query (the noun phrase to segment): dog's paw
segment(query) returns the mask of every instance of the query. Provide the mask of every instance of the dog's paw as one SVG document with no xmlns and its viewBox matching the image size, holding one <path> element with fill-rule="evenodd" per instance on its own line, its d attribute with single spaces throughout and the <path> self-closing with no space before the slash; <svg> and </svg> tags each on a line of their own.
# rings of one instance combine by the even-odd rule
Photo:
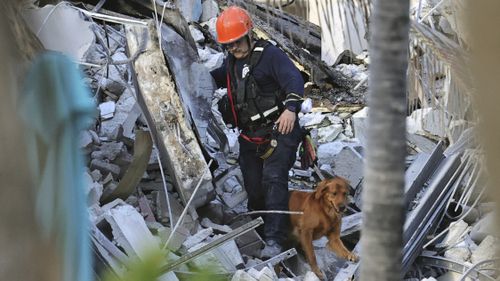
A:
<svg viewBox="0 0 500 281">
<path fill-rule="evenodd" d="M 357 257 L 354 253 L 350 252 L 349 252 L 346 257 L 347 260 L 353 262 L 357 262 L 359 260 L 358 255 Z"/>
</svg>

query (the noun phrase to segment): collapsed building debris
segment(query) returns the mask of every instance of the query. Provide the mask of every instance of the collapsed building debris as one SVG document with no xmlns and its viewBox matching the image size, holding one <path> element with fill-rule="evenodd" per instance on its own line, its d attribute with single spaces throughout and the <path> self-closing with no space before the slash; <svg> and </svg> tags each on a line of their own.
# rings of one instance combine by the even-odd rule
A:
<svg viewBox="0 0 500 281">
<path fill-rule="evenodd" d="M 221 125 L 214 110 L 218 95 L 225 95 L 224 90 L 216 91 L 208 71 L 220 65 L 224 55 L 215 43 L 212 28 L 219 8 L 216 1 L 183 1 L 178 9 L 169 2 L 151 4 L 140 1 L 131 1 L 122 7 L 116 7 L 123 1 L 110 1 L 103 6 L 101 1 L 89 1 L 82 7 L 93 7 L 93 12 L 64 3 L 57 7 L 58 12 L 48 16 L 56 7 L 52 6 L 31 10 L 31 14 L 37 13 L 35 27 L 46 17 L 51 20 L 32 32 L 42 37 L 52 35 L 61 18 L 70 17 L 86 32 L 77 45 L 64 49 L 54 40 L 41 40 L 46 48 L 72 53 L 88 75 L 87 82 L 95 94 L 96 107 L 101 111 L 95 126 L 82 134 L 81 145 L 89 159 L 86 180 L 87 201 L 92 219 L 91 235 L 98 262 L 119 276 L 126 274 L 128 261 L 135 257 L 144 258 L 150 248 L 164 248 L 170 251 L 163 266 L 162 280 L 189 280 L 197 275 L 196 268 L 213 267 L 215 276 L 233 280 L 317 280 L 300 253 L 292 248 L 266 261 L 257 259 L 263 242 L 256 228 L 263 222 L 259 218 L 252 220 L 246 215 L 246 197 L 241 172 L 235 162 L 238 151 L 235 132 Z M 495 239 L 491 234 L 492 211 L 484 203 L 485 186 L 480 151 L 473 137 L 473 122 L 462 102 L 469 103 L 461 78 L 448 64 L 454 64 L 459 47 L 421 23 L 415 23 L 412 35 L 414 41 L 409 78 L 411 82 L 408 124 L 408 152 L 404 204 L 409 208 L 405 225 L 403 266 L 408 278 L 424 279 L 445 276 L 431 268 L 442 268 L 482 280 L 490 280 L 498 273 L 490 271 Z M 318 169 L 303 169 L 298 161 L 292 170 L 289 187 L 310 191 L 322 176 L 342 176 L 350 180 L 352 202 L 343 220 L 341 236 L 354 251 L 362 256 L 358 242 L 363 208 L 360 198 L 363 186 L 363 151 L 368 107 L 350 105 L 363 103 L 369 60 L 366 53 L 357 58 L 357 64 L 327 64 L 318 59 L 319 30 L 313 25 L 304 25 L 300 20 L 277 9 L 245 0 L 243 4 L 255 13 L 259 34 L 273 39 L 312 75 L 312 81 L 319 83 L 326 78 L 336 87 L 326 99 L 315 98 L 313 112 L 301 113 L 299 122 L 309 130 L 318 148 Z M 358 264 L 343 261 L 328 251 L 324 238 L 313 242 L 319 262 L 329 280 L 349 280 L 357 275 Z M 438 60 L 429 52 L 419 52 L 429 44 L 439 40 L 440 55 Z M 213 158 L 218 166 L 212 169 L 206 158 Z M 448 48 L 453 49 L 453 56 L 441 56 Z M 310 92 L 312 98 L 319 92 L 325 96 L 323 89 Z M 345 92 L 351 99 L 346 99 L 337 92 Z M 151 12 L 160 18 L 151 21 Z M 434 60 L 440 65 L 431 69 Z M 271 16 L 271 27 L 265 22 Z M 275 272 L 276 264 L 282 269 Z"/>
</svg>

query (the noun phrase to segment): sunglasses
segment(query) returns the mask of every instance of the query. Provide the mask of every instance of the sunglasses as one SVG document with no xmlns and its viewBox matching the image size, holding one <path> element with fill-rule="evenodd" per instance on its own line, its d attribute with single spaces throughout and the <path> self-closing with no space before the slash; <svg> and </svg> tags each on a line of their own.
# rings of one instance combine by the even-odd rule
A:
<svg viewBox="0 0 500 281">
<path fill-rule="evenodd" d="M 230 43 L 224 44 L 223 45 L 224 48 L 229 49 L 237 45 L 241 45 L 241 43 L 247 38 L 244 36 L 235 41 Z"/>
</svg>

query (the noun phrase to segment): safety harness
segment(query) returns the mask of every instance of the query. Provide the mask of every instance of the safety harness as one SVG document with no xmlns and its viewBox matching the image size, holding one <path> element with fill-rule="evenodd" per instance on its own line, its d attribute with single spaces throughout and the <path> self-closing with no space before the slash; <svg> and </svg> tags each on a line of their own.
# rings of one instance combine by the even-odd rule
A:
<svg viewBox="0 0 500 281">
<path fill-rule="evenodd" d="M 252 143 L 259 145 L 265 145 L 265 149 L 260 156 L 263 159 L 267 159 L 273 152 L 277 144 L 277 133 L 273 118 L 283 111 L 283 101 L 285 97 L 278 91 L 269 93 L 261 91 L 255 80 L 253 73 L 254 68 L 259 64 L 262 54 L 267 46 L 272 43 L 266 40 L 258 40 L 255 44 L 249 59 L 250 65 L 243 68 L 243 79 L 237 80 L 235 60 L 233 56 L 228 59 L 227 79 L 229 104 L 230 104 L 233 120 L 232 124 L 251 134 L 240 133 L 240 137 Z M 237 84 L 237 88 L 232 86 Z"/>
</svg>

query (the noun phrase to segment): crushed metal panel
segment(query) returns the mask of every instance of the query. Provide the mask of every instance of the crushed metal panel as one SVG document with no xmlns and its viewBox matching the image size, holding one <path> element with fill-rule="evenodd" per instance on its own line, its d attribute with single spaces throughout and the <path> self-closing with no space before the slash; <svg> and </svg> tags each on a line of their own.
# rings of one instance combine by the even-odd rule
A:
<svg viewBox="0 0 500 281">
<path fill-rule="evenodd" d="M 155 136 L 155 142 L 161 152 L 162 160 L 166 162 L 166 166 L 170 174 L 183 202 L 187 203 L 197 183 L 201 180 L 201 185 L 193 204 L 196 208 L 212 200 L 214 188 L 211 181 L 212 177 L 207 164 L 204 159 L 200 146 L 187 119 L 182 102 L 176 90 L 175 83 L 166 64 L 164 56 L 159 46 L 157 34 L 153 21 L 148 21 L 148 27 L 125 25 L 128 48 L 131 54 L 142 52 L 134 62 L 135 84 L 138 88 L 138 101 Z"/>
<path fill-rule="evenodd" d="M 441 161 L 444 158 L 443 153 L 443 143 L 439 142 L 434 148 L 430 154 L 426 153 L 422 153 L 418 155 L 416 160 L 412 163 L 405 173 L 405 206 L 409 207 L 409 203 L 413 200 L 415 196 L 422 188 L 424 184 L 432 174 L 435 170 L 437 166 Z"/>
<path fill-rule="evenodd" d="M 437 223 L 441 213 L 443 212 L 447 201 L 449 200 L 453 186 L 461 169 L 460 162 L 460 155 L 456 154 L 444 159 L 431 179 L 429 186 L 423 195 L 416 209 L 407 214 L 403 235 L 404 246 L 403 251 L 403 272 L 406 272 L 417 257 L 421 250 L 427 235 L 431 229 Z"/>
</svg>

